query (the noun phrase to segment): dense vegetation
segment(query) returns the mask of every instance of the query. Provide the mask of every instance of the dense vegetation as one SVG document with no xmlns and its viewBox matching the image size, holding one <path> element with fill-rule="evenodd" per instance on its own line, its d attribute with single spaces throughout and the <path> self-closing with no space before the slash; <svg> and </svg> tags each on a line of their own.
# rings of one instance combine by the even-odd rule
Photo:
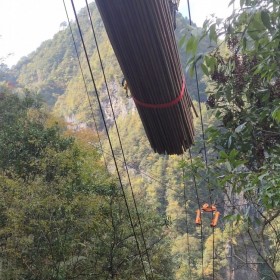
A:
<svg viewBox="0 0 280 280">
<path fill-rule="evenodd" d="M 117 183 L 105 170 L 100 160 L 100 156 L 90 143 L 94 143 L 95 138 L 90 131 L 81 132 L 71 135 L 61 123 L 52 117 L 27 93 L 21 98 L 1 90 L 1 117 L 0 143 L 1 158 L 0 167 L 0 186 L 1 198 L 0 202 L 1 214 L 0 218 L 1 228 L 0 232 L 1 244 L 1 279 L 90 279 L 94 278 L 103 279 L 114 278 L 116 274 L 123 279 L 142 279 L 142 270 L 138 252 L 136 248 L 122 194 Z M 142 205 L 138 205 L 140 213 L 147 218 L 141 223 L 147 235 L 147 242 L 152 257 L 155 279 L 168 279 L 173 272 L 167 251 L 169 246 L 162 244 L 165 224 L 155 211 L 146 212 Z M 140 239 L 139 225 L 136 229 L 136 233 Z"/>
<path fill-rule="evenodd" d="M 280 68 L 278 55 L 279 51 L 279 20 L 280 10 L 279 1 L 263 1 L 249 0 L 240 2 L 241 9 L 236 11 L 225 22 L 215 19 L 205 21 L 203 28 L 198 36 L 191 39 L 198 42 L 202 38 L 207 38 L 220 46 L 209 52 L 197 57 L 194 43 L 191 49 L 195 55 L 189 60 L 190 68 L 194 67 L 193 61 L 199 62 L 206 77 L 208 86 L 207 90 L 209 95 L 207 105 L 216 119 L 215 124 L 208 128 L 208 144 L 211 149 L 208 154 L 218 154 L 218 160 L 211 160 L 207 174 L 209 182 L 211 188 L 216 186 L 226 194 L 229 206 L 233 207 L 227 214 L 226 219 L 239 224 L 237 236 L 245 236 L 246 243 L 253 244 L 257 256 L 255 260 L 263 265 L 259 274 L 262 279 L 279 279 L 279 226 L 280 216 L 279 206 L 280 198 L 279 194 L 280 184 L 279 168 L 280 142 L 280 90 L 279 86 Z M 231 242 L 231 252 L 235 251 L 237 246 Z M 222 41 L 218 42 L 219 34 L 225 37 Z"/>
</svg>

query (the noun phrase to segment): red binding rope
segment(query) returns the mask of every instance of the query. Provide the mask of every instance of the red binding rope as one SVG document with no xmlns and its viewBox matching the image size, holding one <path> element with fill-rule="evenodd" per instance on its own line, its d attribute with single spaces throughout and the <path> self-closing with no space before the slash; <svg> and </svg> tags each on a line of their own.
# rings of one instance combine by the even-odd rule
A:
<svg viewBox="0 0 280 280">
<path fill-rule="evenodd" d="M 183 82 L 181 91 L 179 96 L 175 99 L 170 102 L 166 103 L 158 104 L 153 104 L 142 102 L 133 97 L 134 101 L 136 104 L 146 108 L 158 109 L 162 109 L 171 107 L 175 105 L 180 102 L 184 95 L 185 91 L 185 79 L 183 79 Z"/>
</svg>

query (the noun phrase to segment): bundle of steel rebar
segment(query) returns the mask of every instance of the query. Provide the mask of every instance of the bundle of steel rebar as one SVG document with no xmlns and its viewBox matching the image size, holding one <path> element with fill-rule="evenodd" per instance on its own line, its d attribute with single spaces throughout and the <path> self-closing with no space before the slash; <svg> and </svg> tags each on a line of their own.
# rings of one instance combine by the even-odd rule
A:
<svg viewBox="0 0 280 280">
<path fill-rule="evenodd" d="M 125 77 L 134 100 L 150 143 L 155 152 L 162 154 L 181 154 L 193 144 L 194 138 L 193 116 L 191 111 L 192 103 L 188 93 L 176 43 L 172 18 L 170 10 L 169 0 L 96 0 L 96 2 L 115 53 Z"/>
</svg>

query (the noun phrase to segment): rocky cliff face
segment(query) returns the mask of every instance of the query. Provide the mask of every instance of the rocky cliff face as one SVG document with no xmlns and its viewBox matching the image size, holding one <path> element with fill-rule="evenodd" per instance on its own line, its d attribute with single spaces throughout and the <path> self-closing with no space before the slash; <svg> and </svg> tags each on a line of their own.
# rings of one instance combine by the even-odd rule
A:
<svg viewBox="0 0 280 280">
<path fill-rule="evenodd" d="M 247 232 L 243 230 L 238 230 L 238 227 L 245 227 L 241 223 L 234 225 L 233 223 L 231 226 L 228 240 L 225 246 L 225 251 L 228 265 L 225 270 L 226 279 L 235 280 L 259 280 L 263 279 L 259 271 L 260 265 L 262 263 L 251 239 Z M 238 214 L 242 213 L 245 214 L 248 209 L 248 202 L 244 197 L 243 193 L 238 194 L 240 195 L 233 194 L 231 185 L 227 187 L 227 193 L 224 198 L 225 208 L 224 216 Z M 250 213 L 254 216 L 257 213 Z M 234 209 L 232 205 L 237 205 Z M 257 225 L 256 228 L 257 231 Z"/>
<path fill-rule="evenodd" d="M 132 98 L 126 96 L 125 90 L 121 88 L 120 83 L 119 83 L 115 81 L 114 82 L 110 84 L 110 94 L 113 110 L 114 108 L 114 112 L 116 119 L 120 116 L 126 116 L 128 113 L 136 110 L 136 108 Z M 111 126 L 114 122 L 114 116 L 112 111 L 107 93 L 107 92 L 102 91 L 102 96 L 106 96 L 105 97 L 102 102 L 102 108 L 104 108 L 104 111 L 107 123 Z"/>
</svg>

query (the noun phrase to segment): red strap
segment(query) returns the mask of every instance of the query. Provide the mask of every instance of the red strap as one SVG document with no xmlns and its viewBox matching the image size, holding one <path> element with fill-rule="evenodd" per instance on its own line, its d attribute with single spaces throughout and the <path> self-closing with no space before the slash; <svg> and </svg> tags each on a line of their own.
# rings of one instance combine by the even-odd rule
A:
<svg viewBox="0 0 280 280">
<path fill-rule="evenodd" d="M 168 108 L 173 106 L 180 102 L 184 95 L 185 89 L 185 79 L 183 79 L 183 82 L 181 91 L 179 96 L 175 99 L 170 102 L 166 103 L 158 104 L 151 104 L 143 102 L 140 101 L 133 97 L 134 100 L 136 104 L 146 108 L 161 109 Z"/>
</svg>

